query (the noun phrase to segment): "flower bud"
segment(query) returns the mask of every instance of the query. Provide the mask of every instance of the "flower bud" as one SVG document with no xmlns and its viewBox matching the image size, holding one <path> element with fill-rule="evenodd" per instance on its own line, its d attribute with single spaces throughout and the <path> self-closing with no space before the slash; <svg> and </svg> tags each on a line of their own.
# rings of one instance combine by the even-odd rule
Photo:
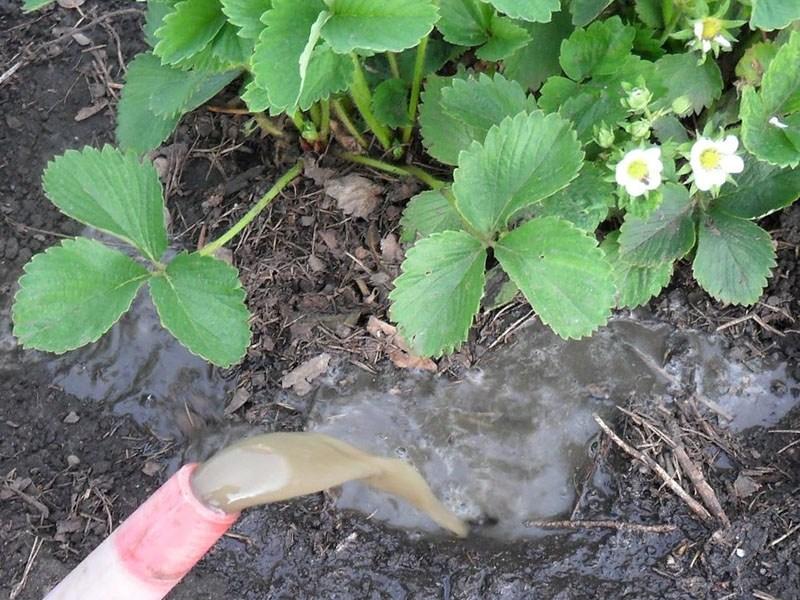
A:
<svg viewBox="0 0 800 600">
<path fill-rule="evenodd" d="M 629 124 L 626 129 L 634 139 L 644 139 L 649 137 L 651 129 L 650 121 L 643 119 Z"/>
<path fill-rule="evenodd" d="M 684 116 L 689 113 L 692 108 L 692 104 L 690 99 L 686 96 L 680 96 L 673 101 L 671 106 L 672 110 L 676 115 L 680 116 Z"/>
<path fill-rule="evenodd" d="M 614 130 L 604 123 L 599 126 L 595 125 L 594 128 L 594 139 L 601 148 L 610 148 L 615 143 L 615 137 Z"/>
<path fill-rule="evenodd" d="M 645 87 L 635 87 L 629 90 L 625 99 L 625 104 L 634 112 L 640 113 L 646 110 L 652 99 L 652 93 Z"/>
</svg>

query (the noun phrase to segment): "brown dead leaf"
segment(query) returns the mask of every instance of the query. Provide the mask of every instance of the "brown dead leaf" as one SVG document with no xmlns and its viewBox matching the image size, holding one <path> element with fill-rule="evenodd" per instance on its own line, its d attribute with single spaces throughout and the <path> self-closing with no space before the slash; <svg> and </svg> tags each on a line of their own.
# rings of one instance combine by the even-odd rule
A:
<svg viewBox="0 0 800 600">
<path fill-rule="evenodd" d="M 308 261 L 309 267 L 313 272 L 318 273 L 322 272 L 326 270 L 326 266 L 324 262 L 318 257 L 314 255 L 310 255 Z"/>
<path fill-rule="evenodd" d="M 358 153 L 362 150 L 356 139 L 347 133 L 345 129 L 341 126 L 339 122 L 335 120 L 331 120 L 330 123 L 331 131 L 336 141 L 349 152 Z"/>
<path fill-rule="evenodd" d="M 312 179 L 315 185 L 322 187 L 329 180 L 335 175 L 336 171 L 330 168 L 325 168 L 318 166 L 318 161 L 310 157 L 305 157 L 303 160 L 304 165 L 303 170 L 303 174 L 307 177 Z"/>
<path fill-rule="evenodd" d="M 381 252 L 383 260 L 388 263 L 397 264 L 401 263 L 404 257 L 404 253 L 396 235 L 392 233 L 385 236 L 381 242 Z"/>
<path fill-rule="evenodd" d="M 355 174 L 350 174 L 343 177 L 328 180 L 324 186 L 325 192 L 337 201 L 337 206 L 346 214 L 366 219 L 376 208 L 383 192 L 383 187 L 362 176 Z"/>
<path fill-rule="evenodd" d="M 737 497 L 742 498 L 746 498 L 751 496 L 761 488 L 762 486 L 750 477 L 740 473 L 734 483 L 734 491 Z"/>
<path fill-rule="evenodd" d="M 292 388 L 300 397 L 307 394 L 314 388 L 311 384 L 312 381 L 327 371 L 331 357 L 328 353 L 323 353 L 306 361 L 282 377 L 281 384 L 282 388 L 287 389 Z"/>
<path fill-rule="evenodd" d="M 249 401 L 251 394 L 247 389 L 242 387 L 236 390 L 230 402 L 224 410 L 224 415 L 231 415 L 237 411 L 245 404 Z"/>
<path fill-rule="evenodd" d="M 367 325 L 367 332 L 374 338 L 383 342 L 385 352 L 394 365 L 403 369 L 417 369 L 435 372 L 439 369 L 435 362 L 428 358 L 416 356 L 398 333 L 395 327 L 371 315 Z"/>
<path fill-rule="evenodd" d="M 143 474 L 149 477 L 152 477 L 156 475 L 160 472 L 162 468 L 160 464 L 156 462 L 152 461 L 146 461 L 141 470 Z"/>
<path fill-rule="evenodd" d="M 108 106 L 108 100 L 102 99 L 92 105 L 86 106 L 80 109 L 73 119 L 77 122 L 83 121 L 95 115 L 100 112 Z"/>
</svg>

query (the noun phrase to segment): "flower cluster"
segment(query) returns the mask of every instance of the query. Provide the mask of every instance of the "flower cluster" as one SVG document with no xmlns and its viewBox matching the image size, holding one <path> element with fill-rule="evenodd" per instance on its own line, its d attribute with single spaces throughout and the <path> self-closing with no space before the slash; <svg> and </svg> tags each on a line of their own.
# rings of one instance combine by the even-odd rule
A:
<svg viewBox="0 0 800 600">
<path fill-rule="evenodd" d="M 730 135 L 721 140 L 714 140 L 700 135 L 692 146 L 688 158 L 694 184 L 698 190 L 716 193 L 732 174 L 742 173 L 744 166 L 742 158 L 736 154 L 739 142 L 736 136 Z M 626 153 L 616 166 L 615 173 L 616 182 L 633 198 L 639 197 L 657 189 L 662 184 L 662 172 L 664 168 L 659 147 L 654 146 L 649 148 L 637 148 Z"/>
</svg>

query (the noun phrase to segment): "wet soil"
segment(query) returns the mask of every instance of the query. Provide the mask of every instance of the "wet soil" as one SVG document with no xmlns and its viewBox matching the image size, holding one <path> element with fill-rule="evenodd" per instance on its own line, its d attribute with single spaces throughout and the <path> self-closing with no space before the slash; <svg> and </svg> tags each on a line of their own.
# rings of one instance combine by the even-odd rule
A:
<svg viewBox="0 0 800 600">
<path fill-rule="evenodd" d="M 575 481 L 576 501 L 571 516 L 579 525 L 511 544 L 479 535 L 460 542 L 438 534 L 411 534 L 384 526 L 358 513 L 334 509 L 333 495 L 323 494 L 250 511 L 169 597 L 176 598 L 546 598 L 800 598 L 800 445 L 800 410 L 796 409 L 775 426 L 733 434 L 721 427 L 719 416 L 696 399 L 695 388 L 676 386 L 667 400 L 635 398 L 627 404 L 634 416 L 608 420 L 624 440 L 646 450 L 675 473 L 672 448 L 652 428 L 680 438 L 715 492 L 732 526 L 702 521 L 651 474 L 603 437 L 591 447 L 591 468 Z M 281 392 L 282 375 L 322 351 L 332 354 L 334 366 L 392 378 L 395 371 L 384 343 L 366 331 L 369 316 L 386 320 L 386 295 L 402 256 L 391 244 L 404 201 L 414 185 L 364 173 L 384 188 L 387 198 L 368 219 L 346 218 L 313 180 L 299 179 L 232 247 L 254 314 L 254 343 L 241 367 L 223 375 L 235 384 L 215 410 L 204 413 L 191 398 L 174 397 L 185 416 L 169 435 L 102 402 L 73 397 L 56 384 L 46 364 L 14 349 L 5 319 L 0 342 L 0 597 L 38 599 L 73 567 L 183 461 L 203 459 L 230 438 L 254 430 L 296 430 L 304 428 L 316 397 Z M 86 1 L 80 26 L 104 19 L 80 31 L 91 41 L 82 47 L 66 30 L 81 18 L 77 11 L 58 8 L 23 17 L 16 1 L 0 0 L 0 74 L 19 62 L 20 66 L 0 84 L 0 303 L 5 315 L 21 266 L 34 253 L 81 229 L 60 215 L 43 197 L 38 179 L 46 160 L 67 148 L 113 141 L 113 107 L 126 62 L 142 47 L 138 15 L 129 12 L 137 3 Z M 277 142 L 242 133 L 243 116 L 201 110 L 188 118 L 158 157 L 166 182 L 173 238 L 180 244 L 194 246 L 234 220 L 300 152 L 292 137 Z M 800 206 L 765 221 L 778 243 L 779 264 L 763 302 L 751 310 L 719 307 L 691 282 L 689 268 L 680 268 L 670 289 L 643 313 L 679 327 L 721 332 L 729 354 L 745 362 L 763 358 L 788 364 L 782 393 L 793 394 L 800 360 L 800 267 Z M 529 316 L 522 302 L 483 313 L 466 348 L 438 366 L 444 377 L 457 376 L 501 343 L 513 343 Z M 593 528 L 579 523 L 599 519 L 613 520 L 615 528 Z M 654 533 L 624 524 L 664 524 L 666 532 Z M 677 341 L 670 348 L 667 364 L 687 350 Z M 75 121 L 105 103 L 92 117 Z"/>
</svg>

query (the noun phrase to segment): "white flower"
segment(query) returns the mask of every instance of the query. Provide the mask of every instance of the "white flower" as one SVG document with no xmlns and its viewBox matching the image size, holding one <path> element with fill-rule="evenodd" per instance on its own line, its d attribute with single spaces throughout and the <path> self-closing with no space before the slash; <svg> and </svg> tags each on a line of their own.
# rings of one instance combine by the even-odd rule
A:
<svg viewBox="0 0 800 600">
<path fill-rule="evenodd" d="M 722 28 L 722 21 L 713 17 L 707 17 L 707 18 L 694 21 L 693 29 L 696 40 L 704 55 L 712 50 L 713 43 L 717 44 L 728 51 L 731 47 L 731 43 L 721 34 Z"/>
<path fill-rule="evenodd" d="M 708 138 L 699 137 L 692 147 L 690 155 L 690 164 L 698 190 L 707 191 L 723 185 L 730 174 L 741 173 L 744 168 L 744 163 L 741 157 L 735 154 L 739 143 L 737 137 L 729 134 L 723 141 L 715 141 Z"/>
<path fill-rule="evenodd" d="M 663 165 L 661 158 L 661 150 L 657 146 L 646 149 L 634 149 L 625 154 L 622 159 L 616 166 L 616 182 L 623 187 L 631 197 L 637 197 L 657 188 L 661 185 Z"/>
</svg>

